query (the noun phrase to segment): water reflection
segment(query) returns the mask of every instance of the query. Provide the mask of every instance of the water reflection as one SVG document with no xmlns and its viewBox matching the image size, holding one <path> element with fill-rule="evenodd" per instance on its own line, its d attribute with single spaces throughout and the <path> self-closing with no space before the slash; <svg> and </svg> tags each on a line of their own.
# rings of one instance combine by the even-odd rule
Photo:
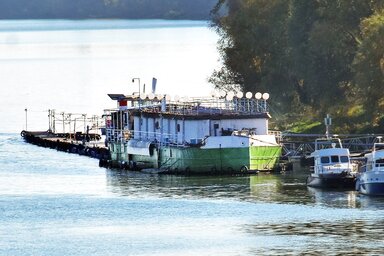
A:
<svg viewBox="0 0 384 256">
<path fill-rule="evenodd" d="M 276 174 L 262 174 L 255 176 L 251 176 L 250 179 L 251 197 L 255 199 L 267 202 L 288 203 L 295 203 L 304 204 L 313 203 L 313 200 L 309 197 L 306 188 L 305 179 L 305 175 L 301 172 L 286 172 L 288 173 Z"/>
<path fill-rule="evenodd" d="M 343 207 L 352 208 L 360 208 L 360 204 L 358 200 L 358 192 L 351 190 L 326 190 L 315 188 L 307 187 L 309 194 L 313 199 L 315 203 L 319 205 L 326 206 L 341 208 Z"/>
<path fill-rule="evenodd" d="M 107 170 L 107 188 L 110 192 L 123 196 L 140 197 L 138 198 L 151 197 L 176 198 L 221 199 L 230 199 L 254 202 L 311 205 L 317 205 L 322 207 L 341 208 L 361 208 L 384 209 L 384 198 L 375 198 L 359 195 L 356 191 L 350 190 L 326 190 L 307 187 L 305 181 L 308 172 L 301 170 L 278 174 L 261 174 L 249 176 L 182 176 L 146 174 L 138 172 L 128 172 L 116 170 Z"/>
<path fill-rule="evenodd" d="M 146 197 L 161 197 L 184 198 L 213 198 L 217 199 L 224 198 L 234 198 L 245 199 L 249 197 L 250 190 L 249 185 L 249 177 L 247 176 L 232 177 L 228 176 L 219 177 L 211 176 L 184 176 L 162 175 L 154 175 L 137 172 L 125 172 L 113 170 L 109 170 L 107 173 L 107 184 L 111 192 L 125 196 Z"/>
</svg>

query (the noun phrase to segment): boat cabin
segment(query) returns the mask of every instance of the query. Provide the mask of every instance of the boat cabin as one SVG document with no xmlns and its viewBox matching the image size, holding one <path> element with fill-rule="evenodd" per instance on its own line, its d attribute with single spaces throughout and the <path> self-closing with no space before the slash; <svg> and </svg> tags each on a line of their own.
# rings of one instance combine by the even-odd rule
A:
<svg viewBox="0 0 384 256">
<path fill-rule="evenodd" d="M 127 141 L 133 139 L 139 141 L 149 141 L 163 144 L 186 145 L 197 145 L 203 143 L 205 138 L 209 137 L 238 135 L 239 136 L 268 135 L 268 121 L 270 117 L 267 111 L 266 101 L 262 100 L 242 98 L 236 98 L 229 100 L 222 98 L 193 98 L 186 100 L 171 101 L 167 96 L 145 97 L 140 97 L 136 95 L 109 94 L 110 99 L 117 101 L 118 107 L 116 110 L 108 111 L 106 124 L 107 132 L 107 140 L 112 141 Z"/>
<path fill-rule="evenodd" d="M 372 152 L 365 155 L 366 159 L 366 171 L 375 169 L 375 171 L 384 171 L 384 143 L 374 143 L 373 149 Z"/>
<path fill-rule="evenodd" d="M 311 155 L 314 159 L 314 173 L 321 173 L 329 171 L 336 172 L 341 172 L 346 170 L 344 169 L 348 169 L 351 163 L 350 160 L 350 156 L 349 149 L 343 147 L 340 139 L 336 138 L 320 138 L 315 141 L 315 151 Z"/>
</svg>

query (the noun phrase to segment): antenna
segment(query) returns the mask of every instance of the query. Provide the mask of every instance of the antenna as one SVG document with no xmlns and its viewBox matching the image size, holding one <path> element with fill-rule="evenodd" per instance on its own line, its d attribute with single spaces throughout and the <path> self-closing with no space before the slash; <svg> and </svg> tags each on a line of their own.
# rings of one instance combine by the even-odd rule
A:
<svg viewBox="0 0 384 256">
<path fill-rule="evenodd" d="M 325 119 L 324 117 L 324 120 L 326 128 L 326 138 L 329 139 L 330 131 L 330 127 L 332 123 L 332 119 L 328 113 Z"/>
</svg>

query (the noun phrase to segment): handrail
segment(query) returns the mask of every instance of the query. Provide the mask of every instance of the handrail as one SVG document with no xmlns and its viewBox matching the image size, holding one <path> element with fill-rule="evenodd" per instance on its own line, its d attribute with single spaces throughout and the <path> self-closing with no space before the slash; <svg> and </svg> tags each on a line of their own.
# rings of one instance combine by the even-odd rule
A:
<svg viewBox="0 0 384 256">
<path fill-rule="evenodd" d="M 231 101 L 224 98 L 190 98 L 188 99 L 182 99 L 178 101 L 167 101 L 164 107 L 162 104 L 162 99 L 155 99 L 151 100 L 147 99 L 144 100 L 140 99 L 131 100 L 133 105 L 127 109 L 129 110 L 139 110 L 143 112 L 160 112 L 164 113 L 185 115 L 224 114 L 237 115 L 235 114 L 249 115 L 268 112 L 269 108 L 266 100 L 261 99 L 233 98 Z M 118 111 L 118 109 L 106 109 L 105 113 L 109 114 Z M 140 108 L 137 103 L 140 102 Z"/>
</svg>

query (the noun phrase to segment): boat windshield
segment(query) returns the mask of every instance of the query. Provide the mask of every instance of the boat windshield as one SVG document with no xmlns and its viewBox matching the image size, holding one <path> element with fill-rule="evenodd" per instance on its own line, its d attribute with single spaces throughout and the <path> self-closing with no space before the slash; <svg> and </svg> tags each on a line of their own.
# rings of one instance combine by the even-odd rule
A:
<svg viewBox="0 0 384 256">
<path fill-rule="evenodd" d="M 330 161 L 328 156 L 324 157 L 321 157 L 321 163 L 324 164 L 331 162 Z"/>
<path fill-rule="evenodd" d="M 333 155 L 331 156 L 325 156 L 321 157 L 321 162 L 322 164 L 335 163 L 348 163 L 349 161 L 349 160 L 348 156 L 343 156 Z"/>
<path fill-rule="evenodd" d="M 378 159 L 374 162 L 376 163 L 376 167 L 384 167 L 384 159 Z"/>
<path fill-rule="evenodd" d="M 331 161 L 334 163 L 338 163 L 339 161 L 339 156 L 337 155 L 332 155 L 331 157 Z"/>
</svg>

